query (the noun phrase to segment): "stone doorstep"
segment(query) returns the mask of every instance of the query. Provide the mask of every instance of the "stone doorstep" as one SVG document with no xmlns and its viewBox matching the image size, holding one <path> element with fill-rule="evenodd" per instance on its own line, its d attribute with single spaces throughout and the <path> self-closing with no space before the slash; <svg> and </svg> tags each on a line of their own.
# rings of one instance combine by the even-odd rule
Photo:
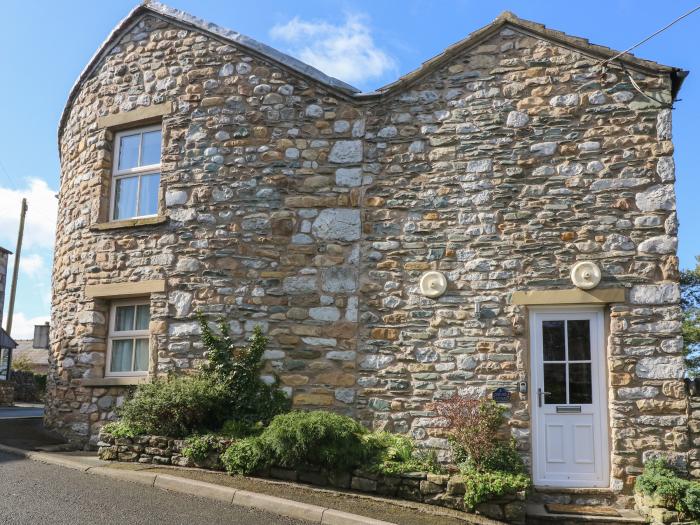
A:
<svg viewBox="0 0 700 525">
<path fill-rule="evenodd" d="M 127 463 L 128 467 L 118 463 L 121 467 L 114 465 L 83 453 L 66 454 L 28 451 L 0 444 L 0 451 L 23 457 L 28 459 L 82 471 L 88 473 L 146 485 L 165 490 L 175 491 L 226 502 L 236 505 L 253 507 L 293 518 L 302 519 L 323 525 L 397 525 L 392 523 L 336 510 L 277 497 L 190 479 L 182 476 L 149 473 L 148 470 L 157 467 Z M 504 523 L 474 515 L 468 515 L 466 523 L 482 525 L 504 525 Z M 364 495 L 362 497 L 383 501 L 396 505 L 398 501 Z M 175 470 L 197 470 L 185 468 L 159 466 L 156 468 L 169 468 Z M 327 489 L 313 489 L 328 492 L 333 492 Z"/>
<path fill-rule="evenodd" d="M 549 513 L 543 504 L 533 503 L 527 504 L 527 523 L 532 525 L 545 522 L 554 522 L 561 525 L 588 524 L 593 525 L 641 524 L 646 524 L 647 522 L 642 516 L 635 511 L 628 509 L 615 509 L 620 515 L 619 517 L 597 516 L 586 516 L 570 514 L 557 514 Z"/>
</svg>

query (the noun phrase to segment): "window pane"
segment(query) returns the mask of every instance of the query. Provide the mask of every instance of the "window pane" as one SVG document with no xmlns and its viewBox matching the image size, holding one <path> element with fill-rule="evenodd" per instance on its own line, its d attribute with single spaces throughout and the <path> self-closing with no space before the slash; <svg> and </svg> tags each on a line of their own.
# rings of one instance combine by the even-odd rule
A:
<svg viewBox="0 0 700 525">
<path fill-rule="evenodd" d="M 146 166 L 156 164 L 160 164 L 161 158 L 161 130 L 157 130 L 149 132 L 143 134 L 142 150 L 141 155 L 141 166 Z"/>
<path fill-rule="evenodd" d="M 134 369 L 134 371 L 148 371 L 149 339 L 145 338 L 143 339 L 136 339 L 135 342 Z"/>
<path fill-rule="evenodd" d="M 562 404 L 566 403 L 566 394 L 565 371 L 566 364 L 544 364 L 544 391 L 549 393 L 548 395 L 544 395 L 544 404 Z"/>
<path fill-rule="evenodd" d="M 121 331 L 130 331 L 134 329 L 134 306 L 120 306 L 116 307 L 115 318 L 115 325 L 113 330 L 116 332 Z"/>
<path fill-rule="evenodd" d="M 568 357 L 569 361 L 586 360 L 591 360 L 590 347 L 590 324 L 588 320 L 571 320 L 567 321 L 568 343 Z"/>
<path fill-rule="evenodd" d="M 118 170 L 130 169 L 138 166 L 139 144 L 141 134 L 137 133 L 138 134 L 122 136 L 120 139 Z"/>
<path fill-rule="evenodd" d="M 564 332 L 564 321 L 543 321 L 542 324 L 544 361 L 562 361 L 565 359 Z"/>
<path fill-rule="evenodd" d="M 131 371 L 132 351 L 133 340 L 129 339 L 123 340 L 112 340 L 112 347 L 110 371 L 114 372 L 127 372 Z"/>
<path fill-rule="evenodd" d="M 570 403 L 575 404 L 588 404 L 592 403 L 591 363 L 573 363 L 569 365 L 569 389 Z"/>
<path fill-rule="evenodd" d="M 154 215 L 158 213 L 158 198 L 160 174 L 153 174 L 151 175 L 145 175 L 141 177 L 139 201 L 139 216 Z"/>
<path fill-rule="evenodd" d="M 136 216 L 136 199 L 138 188 L 138 177 L 128 177 L 116 179 L 115 200 L 115 207 L 113 217 L 115 219 L 124 219 Z"/>
<path fill-rule="evenodd" d="M 136 319 L 135 330 L 148 330 L 149 326 L 150 316 L 150 309 L 149 305 L 138 305 L 136 308 Z"/>
</svg>

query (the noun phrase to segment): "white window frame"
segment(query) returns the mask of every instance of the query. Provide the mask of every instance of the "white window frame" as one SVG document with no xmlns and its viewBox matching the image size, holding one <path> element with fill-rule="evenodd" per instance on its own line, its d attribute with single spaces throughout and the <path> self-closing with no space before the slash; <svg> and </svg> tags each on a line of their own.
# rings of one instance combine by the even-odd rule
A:
<svg viewBox="0 0 700 525">
<path fill-rule="evenodd" d="M 114 215 L 116 211 L 116 193 L 117 181 L 122 178 L 138 175 L 138 180 L 136 196 L 136 210 L 138 214 L 140 194 L 141 176 L 146 175 L 150 175 L 156 173 L 161 174 L 162 140 L 162 124 L 133 128 L 121 131 L 116 133 L 114 139 L 114 153 L 112 165 L 111 193 L 110 200 L 109 221 L 112 222 L 132 219 L 158 216 L 158 209 L 155 214 L 143 215 L 137 215 L 130 217 L 117 219 Z M 158 164 L 154 164 L 119 170 L 119 165 L 121 138 L 125 136 L 145 133 L 157 130 L 161 131 L 161 153 Z M 143 138 L 139 143 L 139 162 L 141 158 L 141 150 Z M 160 207 L 160 203 L 158 203 L 158 208 Z"/>
<path fill-rule="evenodd" d="M 150 302 L 148 298 L 142 299 L 120 300 L 110 302 L 110 310 L 108 332 L 108 339 L 105 372 L 105 377 L 125 377 L 144 376 L 148 375 L 148 370 L 144 371 L 128 371 L 112 372 L 111 367 L 112 346 L 113 340 L 134 339 L 147 339 L 149 343 L 149 364 L 150 362 L 150 348 L 151 344 L 150 337 L 150 330 L 113 331 L 116 324 L 116 308 L 122 306 L 138 306 L 145 305 L 149 306 L 149 325 L 150 323 Z M 135 344 L 132 347 L 132 369 L 135 353 Z"/>
</svg>

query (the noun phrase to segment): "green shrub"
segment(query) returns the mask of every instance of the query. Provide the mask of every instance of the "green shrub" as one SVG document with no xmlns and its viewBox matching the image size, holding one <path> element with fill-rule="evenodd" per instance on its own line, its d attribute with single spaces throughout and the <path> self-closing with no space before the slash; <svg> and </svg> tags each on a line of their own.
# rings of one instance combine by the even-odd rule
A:
<svg viewBox="0 0 700 525">
<path fill-rule="evenodd" d="M 444 470 L 439 463 L 435 451 L 424 452 L 416 450 L 415 443 L 410 437 L 383 431 L 377 431 L 363 435 L 362 439 L 370 465 L 369 470 L 380 474 L 393 475 L 409 472 L 423 472 L 440 473 Z"/>
<path fill-rule="evenodd" d="M 523 473 L 514 473 L 498 471 L 480 471 L 470 467 L 462 468 L 462 474 L 464 479 L 466 490 L 464 499 L 466 508 L 472 510 L 480 503 L 510 494 L 514 494 L 521 491 L 527 491 L 530 486 L 530 480 L 529 476 Z"/>
<path fill-rule="evenodd" d="M 199 320 L 202 332 L 202 340 L 205 346 L 207 360 L 203 365 L 201 371 L 202 375 L 225 387 L 228 392 L 228 412 L 229 418 L 253 425 L 258 422 L 267 423 L 276 415 L 288 411 L 290 407 L 290 399 L 275 385 L 268 385 L 259 378 L 263 367 L 262 357 L 268 342 L 258 325 L 254 329 L 250 344 L 244 348 L 236 348 L 230 334 L 228 326 L 224 319 L 220 319 L 218 325 L 221 335 L 214 334 L 203 316 L 199 313 Z"/>
<path fill-rule="evenodd" d="M 224 386 L 206 377 L 183 376 L 169 379 L 157 379 L 150 383 L 139 385 L 133 397 L 127 400 L 118 412 L 126 425 L 147 434 L 157 434 L 175 437 L 182 437 L 219 428 L 228 414 L 228 396 Z"/>
<path fill-rule="evenodd" d="M 278 466 L 292 468 L 310 465 L 338 471 L 347 471 L 362 464 L 367 455 L 361 437 L 367 433 L 366 429 L 352 418 L 325 411 L 313 411 L 311 412 L 292 412 L 275 417 L 261 435 L 264 446 L 274 464 Z"/>
<path fill-rule="evenodd" d="M 522 458 L 517 450 L 515 441 L 511 439 L 510 441 L 497 441 L 489 454 L 482 457 L 480 466 L 473 464 L 470 460 L 466 460 L 463 464 L 477 470 L 486 471 L 497 471 L 518 474 L 525 472 L 525 467 Z"/>
<path fill-rule="evenodd" d="M 260 470 L 269 464 L 269 460 L 264 449 L 262 441 L 259 437 L 248 437 L 234 443 L 221 455 L 221 460 L 228 473 L 235 474 L 239 474 L 248 475 Z"/>
<path fill-rule="evenodd" d="M 101 431 L 116 438 L 132 438 L 144 433 L 140 428 L 132 426 L 122 421 L 117 421 L 108 423 L 102 427 Z"/>
<path fill-rule="evenodd" d="M 209 434 L 198 436 L 193 436 L 187 439 L 185 446 L 182 450 L 183 455 L 191 459 L 197 463 L 202 463 L 207 460 L 212 453 L 220 454 L 222 450 L 220 442 L 216 435 Z"/>
<path fill-rule="evenodd" d="M 643 494 L 657 497 L 661 499 L 666 507 L 674 509 L 679 512 L 687 519 L 700 519 L 700 483 L 680 478 L 677 473 L 664 458 L 657 458 L 647 461 L 643 474 L 638 477 L 635 484 L 635 490 Z"/>
<path fill-rule="evenodd" d="M 235 439 L 239 439 L 247 437 L 259 435 L 264 429 L 262 422 L 253 423 L 232 419 L 224 422 L 223 426 L 218 433 L 220 436 Z"/>
</svg>

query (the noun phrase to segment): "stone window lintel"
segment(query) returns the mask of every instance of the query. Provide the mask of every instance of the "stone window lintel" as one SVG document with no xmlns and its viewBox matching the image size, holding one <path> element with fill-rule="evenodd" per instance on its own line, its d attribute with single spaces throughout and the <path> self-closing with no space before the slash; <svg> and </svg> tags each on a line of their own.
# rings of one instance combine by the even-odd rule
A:
<svg viewBox="0 0 700 525">
<path fill-rule="evenodd" d="M 87 285 L 85 289 L 86 296 L 89 298 L 98 298 L 113 299 L 129 297 L 147 296 L 152 293 L 161 293 L 165 291 L 165 280 L 159 279 L 154 280 L 145 280 L 133 282 L 116 283 Z"/>
<path fill-rule="evenodd" d="M 163 103 L 137 108 L 128 112 L 124 112 L 98 117 L 97 122 L 98 128 L 103 129 L 117 130 L 149 123 L 159 122 L 163 116 L 171 114 L 175 105 L 171 102 Z"/>
</svg>

